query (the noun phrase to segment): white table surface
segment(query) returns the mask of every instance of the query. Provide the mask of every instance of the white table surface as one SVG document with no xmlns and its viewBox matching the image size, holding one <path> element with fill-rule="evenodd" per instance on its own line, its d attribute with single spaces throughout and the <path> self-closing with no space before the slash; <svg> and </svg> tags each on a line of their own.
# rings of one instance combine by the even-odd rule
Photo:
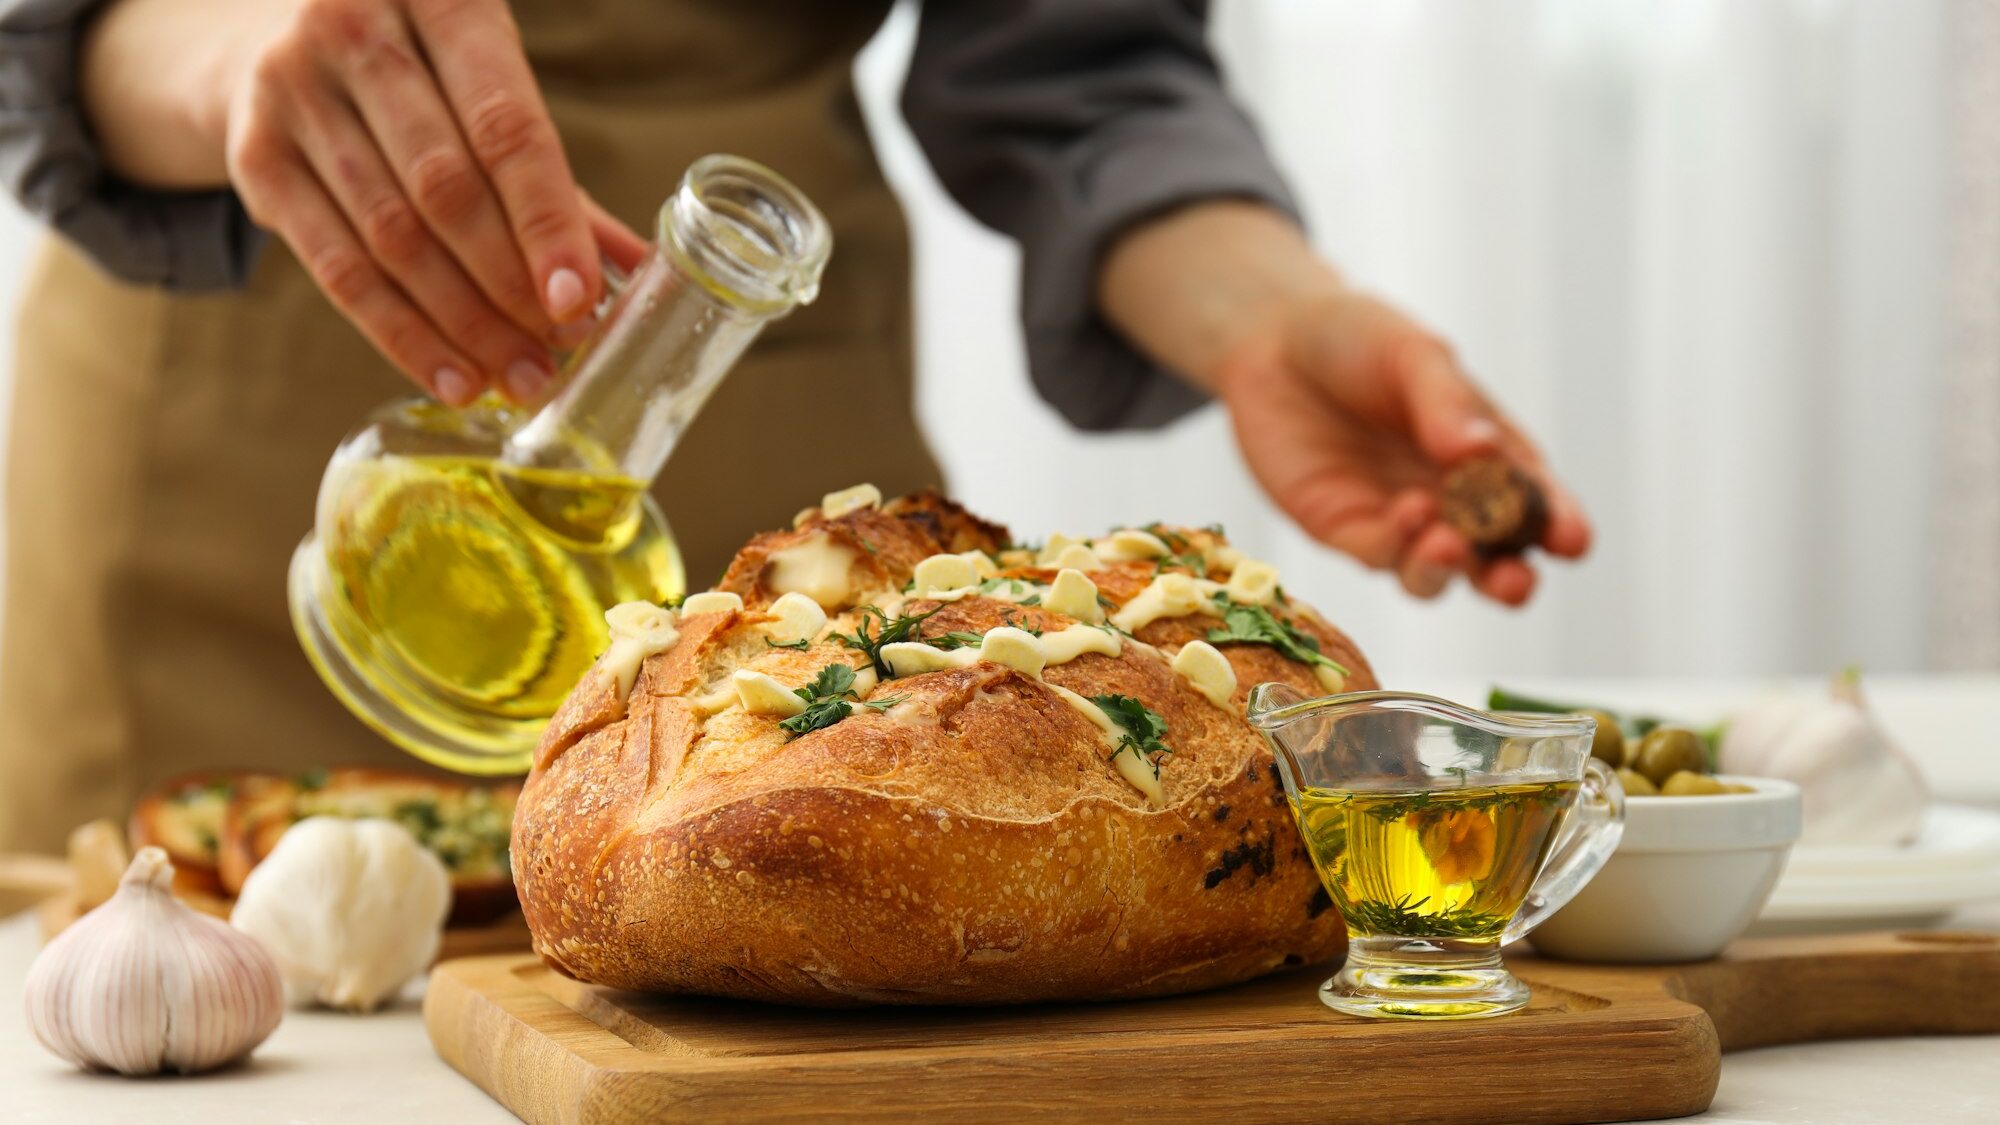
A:
<svg viewBox="0 0 2000 1125">
<path fill-rule="evenodd" d="M 419 1121 L 436 1125 L 513 1121 L 512 1116 L 433 1055 L 414 1001 L 368 1017 L 293 1011 L 247 1067 L 216 1075 L 138 1081 L 78 1073 L 39 1048 L 21 1019 L 21 983 L 38 944 L 32 918 L 25 914 L 0 923 L 0 1117 L 7 1121 L 230 1125 L 237 1122 L 311 1123 Z M 2000 1122 L 2000 1036 L 1859 1041 L 1771 1048 L 1726 1055 L 1719 1092 L 1709 1113 L 1693 1120 L 1721 1125 L 1922 1122 L 1946 1125 Z M 1880 713 L 1952 801 L 2000 806 L 2000 675 L 1960 677 L 1880 677 L 1870 685 Z M 1507 686 L 1569 699 L 1640 707 L 1703 719 L 1747 698 L 1764 685 L 1717 681 L 1529 681 Z M 1480 703 L 1484 684 L 1449 682 L 1408 686 Z M 2000 930 L 2000 902 L 1969 910 L 1953 924 Z"/>
</svg>

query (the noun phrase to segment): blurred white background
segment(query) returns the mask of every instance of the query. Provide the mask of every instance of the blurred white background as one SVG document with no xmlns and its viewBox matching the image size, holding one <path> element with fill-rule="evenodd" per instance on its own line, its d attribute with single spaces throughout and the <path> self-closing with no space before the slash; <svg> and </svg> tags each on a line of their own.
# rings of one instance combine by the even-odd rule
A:
<svg viewBox="0 0 2000 1125">
<path fill-rule="evenodd" d="M 1934 463 L 1944 344 L 1945 0 L 1229 0 L 1217 4 L 1217 36 L 1233 81 L 1292 177 L 1319 247 L 1352 278 L 1400 301 L 1453 339 L 1469 366 L 1536 435 L 1596 518 L 1600 547 L 1583 566 L 1551 568 L 1528 610 L 1494 609 L 1461 592 L 1429 605 L 1298 536 L 1252 485 L 1214 408 L 1161 434 L 1090 438 L 1070 432 L 1028 389 L 1013 323 L 1015 266 L 1009 245 L 971 224 L 941 193 L 893 110 L 912 14 L 904 10 L 861 64 L 870 118 L 917 235 L 923 416 L 962 500 L 1031 536 L 1134 520 L 1217 521 L 1355 635 L 1387 678 L 1465 673 L 1724 673 L 1917 668 L 1935 662 L 1928 621 Z"/>
<path fill-rule="evenodd" d="M 1033 536 L 1155 518 L 1203 524 L 1218 520 L 1357 637 L 1384 674 L 1815 672 L 1855 661 L 1880 671 L 1938 663 L 1928 612 L 1935 535 L 1933 438 L 1943 406 L 1947 0 L 1226 0 L 1218 5 L 1217 36 L 1235 83 L 1293 178 L 1319 246 L 1352 277 L 1399 300 L 1447 334 L 1479 376 L 1541 440 L 1597 520 L 1600 547 L 1584 565 L 1549 569 L 1537 599 L 1522 613 L 1494 609 L 1461 592 L 1429 605 L 1296 535 L 1243 474 L 1223 420 L 1213 408 L 1163 433 L 1085 439 L 1033 398 L 1021 366 L 1012 248 L 971 223 L 942 195 L 893 110 L 912 16 L 902 10 L 860 65 L 870 117 L 917 234 L 923 418 L 963 500 Z M 0 211 L 0 297 L 10 309 L 33 231 L 16 211 Z"/>
</svg>

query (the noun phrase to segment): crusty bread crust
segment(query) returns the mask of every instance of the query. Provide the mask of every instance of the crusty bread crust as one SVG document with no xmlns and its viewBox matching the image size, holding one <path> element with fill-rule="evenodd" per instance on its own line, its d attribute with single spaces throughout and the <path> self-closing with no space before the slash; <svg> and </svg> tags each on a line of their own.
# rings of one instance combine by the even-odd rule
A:
<svg viewBox="0 0 2000 1125">
<path fill-rule="evenodd" d="M 813 1004 L 984 1003 L 1150 996 L 1210 987 L 1338 954 L 1344 931 L 1302 847 L 1269 752 L 1241 715 L 1250 686 L 1275 679 L 1320 694 L 1311 670 L 1264 645 L 1221 645 L 1239 679 L 1232 711 L 1220 710 L 1169 668 L 1169 656 L 1219 622 L 1204 616 L 1163 619 L 1143 628 L 1116 658 L 1093 653 L 1045 670 L 1045 683 L 989 662 L 880 683 L 868 698 L 905 697 L 893 710 L 862 713 L 789 741 L 774 719 L 731 708 L 704 718 L 694 703 L 746 667 L 798 684 L 832 660 L 863 666 L 867 658 L 825 636 L 805 652 L 770 647 L 756 628 L 775 593 L 763 584 L 771 553 L 820 533 L 856 547 L 854 603 L 895 599 L 917 561 L 941 551 L 1000 550 L 1006 533 L 933 496 L 923 495 L 754 538 L 737 557 L 720 587 L 743 595 L 745 610 L 684 616 L 678 644 L 647 661 L 627 702 L 608 674 L 587 675 L 548 729 L 514 817 L 514 872 L 537 952 L 552 966 L 581 980 L 619 987 Z M 1166 719 L 1173 753 L 1162 770 L 1165 802 L 1154 808 L 1110 766 L 1099 729 L 1046 685 L 1137 697 Z M 1073 622 L 1056 612 L 974 596 L 942 606 L 924 634 L 1016 624 L 1055 631 Z M 1349 640 L 1295 603 L 1289 609 L 1361 690 L 1375 681 Z M 1152 563 L 1124 563 L 1092 573 L 1103 594 L 1121 605 L 1152 580 Z M 831 628 L 852 633 L 859 616 L 850 604 Z M 1047 580 L 1053 571 L 1008 572 Z M 939 604 L 913 599 L 906 612 Z"/>
</svg>

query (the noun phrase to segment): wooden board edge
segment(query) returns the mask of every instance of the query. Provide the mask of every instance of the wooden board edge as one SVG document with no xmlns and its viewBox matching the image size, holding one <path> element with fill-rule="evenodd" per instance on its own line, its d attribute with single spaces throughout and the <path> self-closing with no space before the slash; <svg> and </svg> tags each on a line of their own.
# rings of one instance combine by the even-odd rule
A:
<svg viewBox="0 0 2000 1125">
<path fill-rule="evenodd" d="M 1051 1044 L 813 1052 L 747 1057 L 666 1054 L 638 1049 L 534 985 L 538 962 L 522 956 L 490 956 L 447 963 L 434 972 L 424 1011 L 431 1040 L 447 1062 L 531 1125 L 653 1120 L 664 1114 L 716 1121 L 817 1121 L 919 1116 L 971 1121 L 1155 1120 L 1208 1112 L 1241 1122 L 1298 1120 L 1302 1112 L 1331 1123 L 1392 1120 L 1470 1125 L 1490 1120 L 1490 1110 L 1438 1099 L 1429 1075 L 1449 1069 L 1453 1084 L 1512 1097 L 1508 1119 L 1524 1125 L 1679 1117 L 1706 1109 L 1720 1079 L 1720 1053 L 1713 1024 L 1697 1007 L 1656 994 L 1608 1040 L 1575 1034 L 1573 1012 L 1551 1017 L 1519 1040 L 1519 1054 L 1492 1053 L 1473 1066 L 1461 1050 L 1474 1037 L 1501 1030 L 1499 1023 L 1432 1025 L 1425 1050 L 1436 1065 L 1412 1064 L 1409 1052 L 1371 1043 L 1341 1056 L 1337 1082 L 1327 1080 L 1337 1040 L 1308 1036 L 1277 1040 L 1240 1029 L 1183 1035 L 1173 1058 L 1133 1036 Z M 1592 1060 L 1609 1050 L 1646 1060 L 1643 1082 L 1633 1082 L 1628 1060 L 1615 1067 L 1616 1104 L 1605 1099 L 1606 1082 L 1590 1080 Z M 1300 1085 L 1312 1086 L 1310 1107 L 1296 1093 Z M 1523 1070 L 1521 1057 L 1543 1064 Z"/>
</svg>

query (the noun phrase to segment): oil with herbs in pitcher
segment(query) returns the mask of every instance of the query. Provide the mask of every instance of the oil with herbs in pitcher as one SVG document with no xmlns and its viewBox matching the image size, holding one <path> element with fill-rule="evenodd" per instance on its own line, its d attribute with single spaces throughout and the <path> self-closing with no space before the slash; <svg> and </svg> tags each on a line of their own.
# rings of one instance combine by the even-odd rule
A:
<svg viewBox="0 0 2000 1125">
<path fill-rule="evenodd" d="M 1476 945 L 1490 941 L 1495 946 L 1528 894 L 1580 786 L 1575 780 L 1550 780 L 1404 791 L 1303 788 L 1292 801 L 1314 865 L 1355 937 L 1449 938 Z"/>
</svg>

